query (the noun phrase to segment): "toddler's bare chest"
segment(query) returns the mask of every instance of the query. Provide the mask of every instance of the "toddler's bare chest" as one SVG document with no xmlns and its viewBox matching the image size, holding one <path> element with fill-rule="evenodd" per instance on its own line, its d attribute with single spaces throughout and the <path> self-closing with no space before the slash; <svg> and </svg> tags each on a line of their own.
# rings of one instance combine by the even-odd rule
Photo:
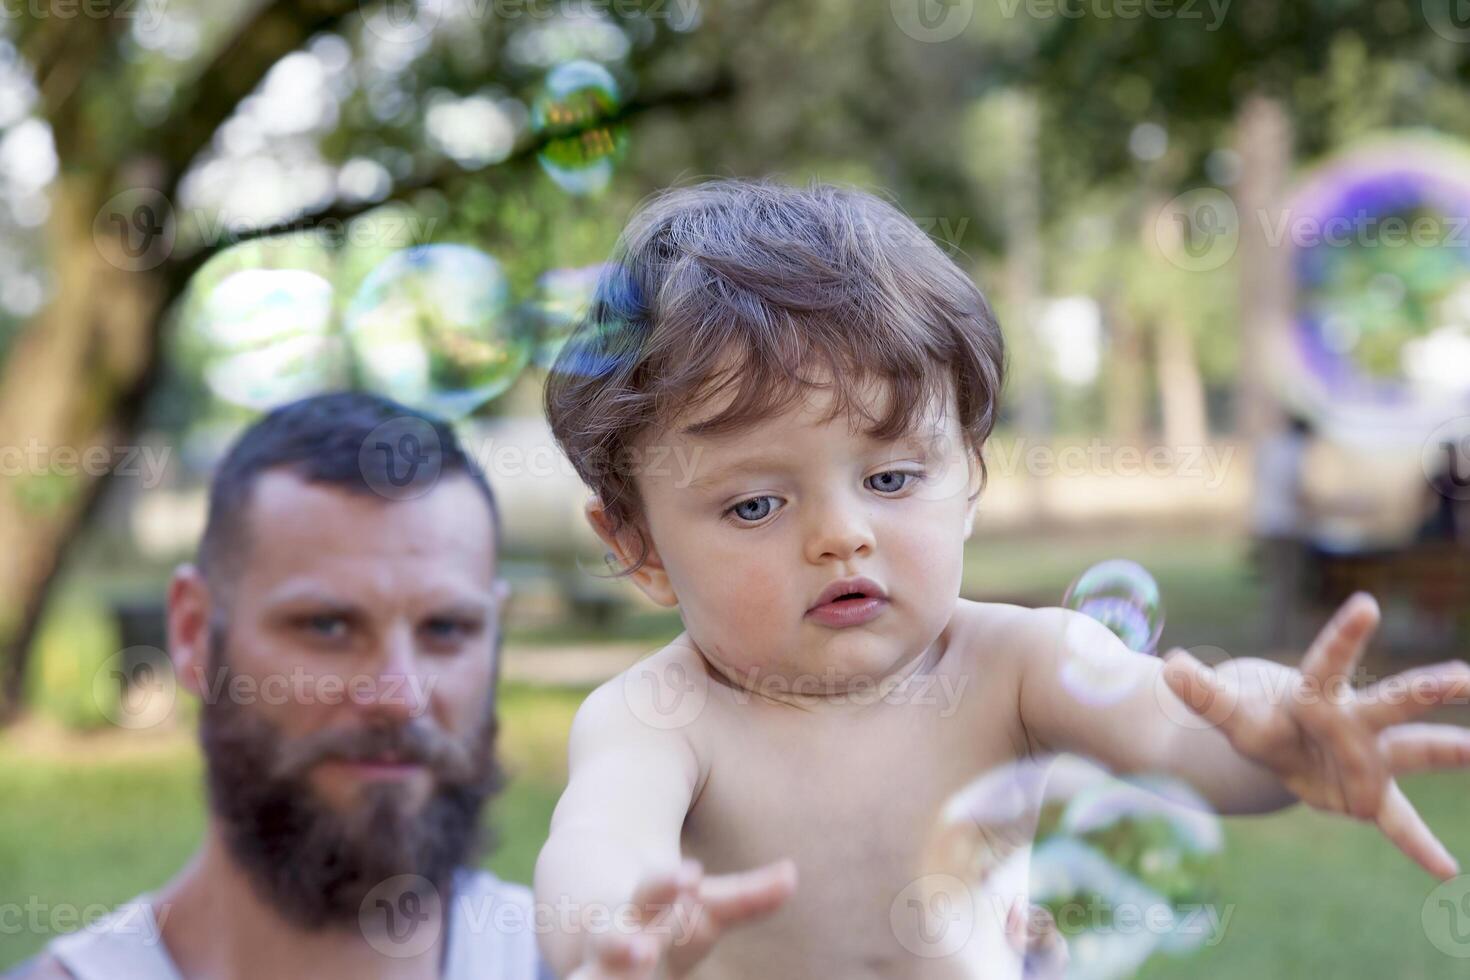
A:
<svg viewBox="0 0 1470 980">
<path fill-rule="evenodd" d="M 806 963 L 794 976 L 841 967 L 842 976 L 909 976 L 914 958 L 899 944 L 890 922 L 894 907 L 928 869 L 921 866 L 946 801 L 991 765 L 1002 765 L 1016 754 L 999 723 L 992 732 L 956 718 L 916 712 L 875 713 L 852 724 L 748 724 L 720 732 L 703 789 L 685 824 L 682 849 L 715 872 L 745 870 L 786 856 L 796 860 L 799 878 L 798 892 L 777 917 L 724 940 L 716 962 L 741 965 L 733 975 L 748 975 L 767 949 L 822 951 L 823 963 Z M 714 962 L 710 976 L 720 975 Z"/>
<path fill-rule="evenodd" d="M 789 855 L 797 860 L 803 892 L 840 891 L 857 886 L 907 881 L 921 872 L 917 862 L 947 800 L 990 766 L 1013 760 L 1016 750 L 999 718 L 991 725 L 914 705 L 885 706 L 880 710 L 840 717 L 743 718 L 725 708 L 715 736 L 704 740 L 710 751 L 707 779 L 684 827 L 685 850 L 715 869 L 738 870 Z"/>
</svg>

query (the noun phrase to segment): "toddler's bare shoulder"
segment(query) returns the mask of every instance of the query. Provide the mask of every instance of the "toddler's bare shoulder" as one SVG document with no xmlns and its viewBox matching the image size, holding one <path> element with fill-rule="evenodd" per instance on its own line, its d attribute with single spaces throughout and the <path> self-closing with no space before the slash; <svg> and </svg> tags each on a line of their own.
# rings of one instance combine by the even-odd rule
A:
<svg viewBox="0 0 1470 980">
<path fill-rule="evenodd" d="M 951 650 L 973 666 L 992 672 L 1005 666 L 1018 666 L 1040 648 L 1048 648 L 1064 635 L 1075 615 L 1068 610 L 1054 607 L 1032 608 L 1012 604 L 981 602 L 959 599 L 951 628 Z"/>
<path fill-rule="evenodd" d="M 599 686 L 588 696 L 579 710 L 574 728 L 585 728 L 593 738 L 618 738 L 624 736 L 660 739 L 668 735 L 686 741 L 709 722 L 710 679 L 707 664 L 683 634 L 666 646 L 646 656 Z"/>
</svg>

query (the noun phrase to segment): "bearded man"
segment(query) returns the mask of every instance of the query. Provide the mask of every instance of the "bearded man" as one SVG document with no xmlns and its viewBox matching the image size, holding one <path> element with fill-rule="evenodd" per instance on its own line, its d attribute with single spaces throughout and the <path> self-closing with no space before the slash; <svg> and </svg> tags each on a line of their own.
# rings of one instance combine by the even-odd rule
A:
<svg viewBox="0 0 1470 980">
<path fill-rule="evenodd" d="M 369 394 L 341 393 L 305 399 L 272 412 L 242 434 L 213 476 L 206 529 L 196 562 L 176 569 L 167 596 L 168 651 L 179 685 L 201 699 L 200 740 L 206 763 L 209 810 L 207 830 L 195 855 L 173 879 L 77 932 L 58 938 L 10 977 L 88 980 L 240 980 L 244 978 L 531 978 L 547 975 L 536 957 L 530 892 L 477 869 L 483 809 L 501 784 L 495 753 L 500 612 L 508 590 L 497 572 L 498 515 L 486 478 L 444 422 Z"/>
</svg>

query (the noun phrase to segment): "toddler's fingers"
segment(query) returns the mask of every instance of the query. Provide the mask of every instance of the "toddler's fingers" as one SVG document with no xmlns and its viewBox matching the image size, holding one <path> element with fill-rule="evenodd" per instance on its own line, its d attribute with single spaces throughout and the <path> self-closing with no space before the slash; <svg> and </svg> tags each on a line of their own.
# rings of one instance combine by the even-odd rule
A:
<svg viewBox="0 0 1470 980">
<path fill-rule="evenodd" d="M 1392 725 L 1407 722 L 1444 703 L 1460 703 L 1470 691 L 1470 667 L 1463 660 L 1444 663 L 1408 670 L 1370 686 L 1360 696 L 1358 715 L 1368 726 L 1380 731 Z"/>
<path fill-rule="evenodd" d="M 1228 735 L 1238 718 L 1239 691 L 1212 668 L 1202 663 L 1184 649 L 1175 649 L 1166 655 L 1162 674 L 1170 690 L 1193 712 Z"/>
<path fill-rule="evenodd" d="M 638 913 L 642 922 L 648 922 L 672 905 L 682 893 L 692 892 L 698 885 L 703 871 L 698 861 L 685 860 L 677 870 L 652 876 L 641 882 L 634 892 L 631 901 Z"/>
<path fill-rule="evenodd" d="M 1379 745 L 1386 757 L 1391 771 L 1397 773 L 1436 769 L 1452 769 L 1470 767 L 1470 730 L 1459 726 L 1423 723 L 1393 726 L 1379 734 Z"/>
<path fill-rule="evenodd" d="M 794 893 L 797 883 L 796 866 L 790 859 L 785 859 L 748 871 L 705 878 L 699 890 L 699 902 L 719 925 L 730 925 L 769 914 L 778 908 Z"/>
<path fill-rule="evenodd" d="M 1004 926 L 1004 933 L 1008 944 L 1014 952 L 1022 955 L 1025 951 L 1027 944 L 1028 917 L 1026 911 L 1026 904 L 1024 899 L 1016 898 L 1009 907 Z"/>
<path fill-rule="evenodd" d="M 1383 804 L 1378 814 L 1377 823 L 1383 833 L 1404 853 L 1440 880 L 1447 880 L 1459 874 L 1458 863 L 1433 833 L 1394 781 L 1390 780 Z"/>
<path fill-rule="evenodd" d="M 1333 697 L 1339 696 L 1349 685 L 1349 679 L 1369 640 L 1378 627 L 1381 616 L 1376 600 L 1369 593 L 1359 592 L 1349 597 L 1320 632 L 1303 658 L 1300 668 L 1302 674 L 1312 679 L 1320 690 Z"/>
<path fill-rule="evenodd" d="M 596 937 L 590 963 L 574 973 L 569 980 L 651 980 L 658 965 L 659 945 L 652 937 L 637 934 L 631 935 L 608 934 Z"/>
<path fill-rule="evenodd" d="M 1061 935 L 1054 917 L 1046 906 L 1030 903 L 1018 897 L 1010 907 L 1006 922 L 1005 931 L 1008 941 L 1016 952 L 1038 952 L 1055 946 Z"/>
</svg>

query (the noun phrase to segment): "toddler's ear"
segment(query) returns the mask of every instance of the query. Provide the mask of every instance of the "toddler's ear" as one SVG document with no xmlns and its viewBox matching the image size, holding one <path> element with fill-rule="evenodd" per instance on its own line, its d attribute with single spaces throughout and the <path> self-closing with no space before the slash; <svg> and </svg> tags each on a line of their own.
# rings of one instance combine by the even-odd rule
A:
<svg viewBox="0 0 1470 980">
<path fill-rule="evenodd" d="M 584 506 L 584 512 L 591 526 L 610 551 L 610 559 L 620 567 L 632 567 L 638 553 L 632 548 L 642 540 L 646 547 L 642 564 L 628 576 L 649 598 L 659 605 L 672 608 L 678 604 L 667 574 L 651 541 L 636 529 L 624 527 L 617 533 L 613 532 L 610 520 L 599 496 L 593 494 Z"/>
</svg>

